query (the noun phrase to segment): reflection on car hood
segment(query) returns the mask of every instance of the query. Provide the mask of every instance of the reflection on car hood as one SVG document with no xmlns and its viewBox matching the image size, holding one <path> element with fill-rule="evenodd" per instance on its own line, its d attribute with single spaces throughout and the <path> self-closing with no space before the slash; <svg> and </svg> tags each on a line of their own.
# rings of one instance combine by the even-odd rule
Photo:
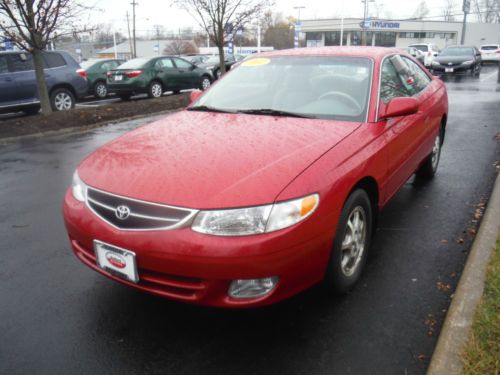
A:
<svg viewBox="0 0 500 375">
<path fill-rule="evenodd" d="M 135 130 L 102 147 L 83 161 L 78 170 L 82 180 L 91 186 L 117 194 L 144 200 L 194 208 L 214 208 L 264 204 L 272 202 L 284 187 L 319 157 L 359 127 L 361 123 L 266 116 L 183 111 Z"/>
</svg>

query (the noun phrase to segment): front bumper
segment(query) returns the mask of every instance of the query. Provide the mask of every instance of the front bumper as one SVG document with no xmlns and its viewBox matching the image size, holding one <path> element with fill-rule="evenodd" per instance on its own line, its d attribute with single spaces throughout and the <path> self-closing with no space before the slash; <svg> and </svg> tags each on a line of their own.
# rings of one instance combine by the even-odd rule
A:
<svg viewBox="0 0 500 375">
<path fill-rule="evenodd" d="M 171 230 L 139 232 L 117 230 L 98 218 L 82 203 L 74 199 L 68 190 L 64 203 L 64 218 L 73 251 L 82 262 L 94 270 L 114 280 L 143 291 L 163 297 L 203 305 L 223 307 L 251 307 L 265 305 L 277 302 L 293 295 L 322 280 L 327 265 L 333 238 L 333 231 L 319 234 L 313 231 L 314 223 L 305 221 L 287 229 L 267 234 L 239 237 L 219 237 L 205 235 L 192 231 L 189 227 Z M 93 240 L 97 240 L 130 250 L 136 253 L 139 282 L 136 284 L 112 275 L 98 267 L 93 249 Z M 255 299 L 235 299 L 228 296 L 228 289 L 232 280 L 261 278 L 279 275 L 280 281 L 271 293 Z"/>
<path fill-rule="evenodd" d="M 471 75 L 474 68 L 474 66 L 455 66 L 451 67 L 443 66 L 437 66 L 433 65 L 430 69 L 431 74 L 438 76 L 460 76 Z M 452 72 L 448 72 L 447 73 L 446 68 L 452 68 L 453 70 Z"/>
</svg>

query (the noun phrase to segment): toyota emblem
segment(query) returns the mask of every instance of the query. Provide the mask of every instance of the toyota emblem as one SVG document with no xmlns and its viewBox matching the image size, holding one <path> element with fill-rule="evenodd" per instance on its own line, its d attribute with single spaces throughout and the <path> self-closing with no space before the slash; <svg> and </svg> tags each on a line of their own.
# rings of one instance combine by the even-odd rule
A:
<svg viewBox="0 0 500 375">
<path fill-rule="evenodd" d="M 117 207 L 115 211 L 115 214 L 118 219 L 123 220 L 127 219 L 130 215 L 130 210 L 127 206 L 123 205 L 121 205 Z"/>
</svg>

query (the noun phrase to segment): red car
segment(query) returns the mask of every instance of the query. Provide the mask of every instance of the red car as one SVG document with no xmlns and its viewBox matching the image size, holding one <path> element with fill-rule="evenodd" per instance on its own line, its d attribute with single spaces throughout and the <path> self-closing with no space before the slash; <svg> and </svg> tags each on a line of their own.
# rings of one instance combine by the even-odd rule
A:
<svg viewBox="0 0 500 375">
<path fill-rule="evenodd" d="M 333 47 L 276 51 L 246 60 L 205 93 L 193 92 L 191 105 L 187 109 L 135 130 L 109 143 L 86 158 L 78 167 L 64 201 L 64 218 L 74 253 L 87 266 L 116 281 L 156 295 L 199 304 L 227 307 L 247 307 L 276 303 L 322 281 L 335 292 L 345 292 L 354 286 L 363 269 L 379 212 L 414 172 L 422 179 L 432 178 L 437 169 L 446 126 L 448 104 L 446 87 L 410 56 L 397 49 Z"/>
</svg>

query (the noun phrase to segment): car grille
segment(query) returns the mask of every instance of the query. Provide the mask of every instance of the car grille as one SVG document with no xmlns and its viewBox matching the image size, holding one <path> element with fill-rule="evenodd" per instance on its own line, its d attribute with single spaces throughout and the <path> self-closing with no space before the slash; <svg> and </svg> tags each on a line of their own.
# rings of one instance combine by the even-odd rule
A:
<svg viewBox="0 0 500 375">
<path fill-rule="evenodd" d="M 137 200 L 116 195 L 92 188 L 87 187 L 87 204 L 91 211 L 103 220 L 116 228 L 124 230 L 164 230 L 177 228 L 188 222 L 194 215 L 197 211 L 193 210 L 148 202 Z"/>
</svg>

